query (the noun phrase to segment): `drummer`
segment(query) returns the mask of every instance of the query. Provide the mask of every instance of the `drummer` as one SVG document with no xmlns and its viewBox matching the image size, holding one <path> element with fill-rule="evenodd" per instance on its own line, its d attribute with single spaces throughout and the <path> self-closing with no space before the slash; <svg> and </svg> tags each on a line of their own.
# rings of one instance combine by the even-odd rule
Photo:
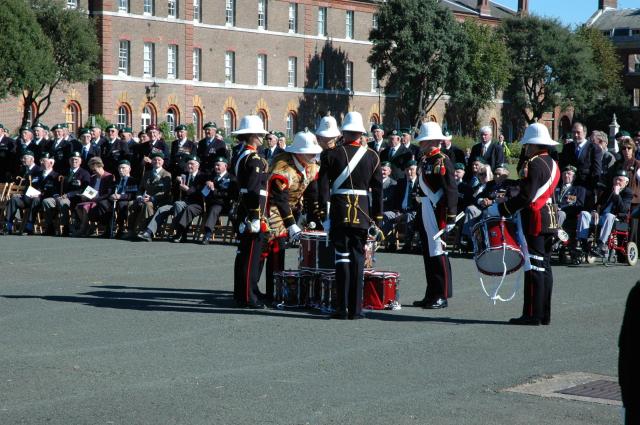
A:
<svg viewBox="0 0 640 425">
<path fill-rule="evenodd" d="M 330 210 L 323 213 L 329 217 L 323 224 L 324 229 L 328 232 L 335 249 L 335 262 L 337 293 L 337 308 L 332 318 L 353 320 L 362 318 L 362 287 L 365 257 L 364 252 L 368 230 L 373 225 L 380 226 L 382 219 L 382 176 L 379 157 L 374 150 L 360 144 L 361 135 L 366 133 L 361 114 L 357 112 L 349 112 L 345 117 L 342 129 L 343 143 L 334 149 L 328 151 L 321 164 L 319 185 L 320 189 L 320 205 L 325 206 L 331 201 Z"/>
<path fill-rule="evenodd" d="M 285 148 L 285 152 L 278 154 L 272 159 L 268 181 L 268 197 L 269 215 L 268 222 L 270 230 L 270 234 L 266 252 L 262 255 L 266 256 L 266 291 L 265 300 L 269 302 L 273 301 L 274 287 L 273 273 L 284 270 L 285 249 L 287 238 L 291 241 L 297 240 L 300 236 L 301 230 L 295 219 L 299 212 L 303 198 L 307 215 L 307 221 L 319 221 L 314 216 L 318 217 L 318 201 L 317 180 L 319 168 L 315 163 L 315 158 L 322 150 L 313 133 L 306 130 L 296 134 L 293 143 Z"/>
<path fill-rule="evenodd" d="M 442 226 L 446 232 L 452 231 L 455 225 L 458 197 L 458 190 L 454 175 L 454 166 L 449 157 L 440 151 L 440 144 L 446 138 L 442 133 L 440 125 L 434 122 L 422 123 L 418 139 L 422 156 L 418 169 L 419 171 L 418 179 L 422 193 L 421 206 L 417 219 L 419 231 L 422 243 L 423 256 L 427 285 L 425 296 L 422 300 L 414 301 L 414 306 L 430 309 L 440 309 L 448 307 L 448 298 L 452 296 L 452 281 L 451 266 L 442 241 L 439 237 L 434 240 L 434 236 L 440 231 Z"/>
<path fill-rule="evenodd" d="M 550 321 L 550 314 L 553 279 L 550 262 L 551 248 L 557 222 L 549 206 L 552 196 L 560 178 L 559 166 L 549 155 L 549 148 L 557 144 L 550 136 L 546 126 L 535 122 L 526 129 L 521 143 L 525 146 L 525 163 L 521 172 L 520 189 L 517 195 L 509 199 L 497 199 L 497 203 L 490 206 L 487 211 L 490 216 L 500 216 L 511 217 L 521 210 L 521 220 L 527 251 L 525 259 L 524 292 L 523 312 L 521 317 L 511 319 L 509 323 L 519 325 L 548 325 Z"/>
</svg>

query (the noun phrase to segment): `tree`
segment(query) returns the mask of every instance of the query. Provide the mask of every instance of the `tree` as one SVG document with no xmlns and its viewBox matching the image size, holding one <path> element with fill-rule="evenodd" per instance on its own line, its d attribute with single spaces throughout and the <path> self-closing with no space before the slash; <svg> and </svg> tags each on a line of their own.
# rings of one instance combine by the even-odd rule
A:
<svg viewBox="0 0 640 425">
<path fill-rule="evenodd" d="M 591 49 L 566 27 L 562 26 L 557 20 L 532 16 L 505 19 L 501 24 L 500 32 L 506 43 L 511 63 L 510 70 L 513 77 L 507 93 L 513 104 L 522 114 L 527 123 L 532 123 L 540 119 L 545 112 L 551 111 L 557 106 L 565 107 L 586 104 L 597 77 L 593 62 Z"/>
<path fill-rule="evenodd" d="M 397 93 L 400 98 L 398 103 L 404 107 L 404 113 L 418 122 L 430 111 L 444 94 L 454 95 L 466 85 L 463 67 L 457 66 L 461 62 L 466 62 L 467 52 L 466 44 L 460 42 L 460 27 L 455 21 L 451 12 L 438 4 L 437 0 L 390 0 L 379 7 L 378 27 L 371 30 L 369 40 L 374 44 L 367 61 L 375 68 L 379 80 L 387 79 L 385 93 Z"/>
<path fill-rule="evenodd" d="M 509 58 L 506 46 L 503 40 L 494 29 L 471 20 L 467 20 L 461 24 L 464 36 L 463 41 L 467 46 L 469 54 L 467 62 L 457 64 L 465 70 L 467 83 L 466 90 L 460 90 L 453 95 L 448 106 L 448 115 L 458 122 L 464 134 L 472 134 L 477 128 L 477 122 L 478 112 L 492 104 L 498 92 L 502 91 L 507 85 L 511 77 L 509 70 Z"/>
<path fill-rule="evenodd" d="M 55 64 L 52 57 L 52 47 L 51 43 L 44 34 L 37 21 L 35 13 L 24 0 L 5 0 L 0 8 L 0 53 L 3 63 L 0 69 L 0 98 L 4 98 L 9 95 L 14 96 L 21 96 L 24 88 L 40 87 L 47 82 L 50 75 L 55 70 Z"/>
<path fill-rule="evenodd" d="M 45 113 L 51 105 L 51 96 L 54 90 L 69 84 L 84 82 L 92 82 L 99 74 L 98 63 L 100 48 L 97 37 L 95 24 L 87 14 L 80 10 L 65 8 L 62 2 L 47 0 L 30 0 L 31 5 L 43 34 L 43 40 L 48 40 L 53 47 L 51 55 L 56 67 L 47 75 L 46 81 L 39 84 L 25 85 L 22 95 L 24 100 L 23 125 L 27 122 L 31 105 L 35 106 L 35 113 L 32 118 L 35 122 Z"/>
</svg>

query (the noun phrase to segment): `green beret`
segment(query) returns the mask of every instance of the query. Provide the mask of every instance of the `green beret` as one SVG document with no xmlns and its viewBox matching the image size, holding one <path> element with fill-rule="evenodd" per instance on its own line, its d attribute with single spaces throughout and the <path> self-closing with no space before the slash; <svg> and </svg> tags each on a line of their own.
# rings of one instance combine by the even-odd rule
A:
<svg viewBox="0 0 640 425">
<path fill-rule="evenodd" d="M 203 129 L 211 128 L 216 129 L 217 129 L 217 126 L 215 122 L 208 122 L 203 125 Z"/>
<path fill-rule="evenodd" d="M 577 168 L 576 167 L 571 165 L 568 165 L 563 168 L 563 172 L 570 171 L 571 171 L 575 173 L 577 172 Z"/>
<path fill-rule="evenodd" d="M 481 156 L 478 156 L 474 158 L 472 162 L 480 162 L 482 164 L 486 165 L 488 164 L 486 160 Z"/>
<path fill-rule="evenodd" d="M 615 171 L 614 176 L 615 177 L 626 177 L 627 179 L 629 178 L 628 174 L 625 169 L 621 168 L 619 168 Z"/>
<path fill-rule="evenodd" d="M 455 163 L 455 167 L 454 165 L 455 170 L 465 170 L 465 165 L 462 163 L 459 162 Z"/>
<path fill-rule="evenodd" d="M 79 152 L 75 151 L 70 155 L 70 158 L 81 158 L 81 154 Z"/>
<path fill-rule="evenodd" d="M 81 128 L 78 133 L 80 137 L 81 136 L 88 134 L 90 135 L 91 134 L 91 130 L 88 128 Z"/>
<path fill-rule="evenodd" d="M 392 163 L 388 161 L 384 161 L 380 163 L 381 167 L 391 167 Z"/>
<path fill-rule="evenodd" d="M 399 130 L 394 129 L 393 131 L 392 129 L 391 135 L 398 136 L 402 135 L 401 134 Z"/>
<path fill-rule="evenodd" d="M 68 127 L 67 126 L 66 123 L 57 123 L 59 124 L 55 124 L 51 129 L 52 130 L 64 129 Z"/>
<path fill-rule="evenodd" d="M 411 166 L 417 166 L 417 161 L 413 160 L 409 160 L 406 164 L 406 168 L 407 168 Z"/>
<path fill-rule="evenodd" d="M 194 161 L 200 163 L 200 158 L 195 155 L 193 155 L 188 157 L 187 161 Z"/>
<path fill-rule="evenodd" d="M 25 150 L 22 154 L 23 158 L 25 156 L 30 156 L 34 157 L 35 156 L 33 152 L 30 150 Z"/>
<path fill-rule="evenodd" d="M 508 169 L 508 165 L 505 163 L 501 163 L 499 164 L 495 167 L 496 169 L 500 168 L 504 169 Z"/>
<path fill-rule="evenodd" d="M 25 125 L 20 128 L 20 132 L 24 131 L 28 131 L 32 133 L 33 133 L 33 131 L 29 126 Z"/>
<path fill-rule="evenodd" d="M 40 159 L 53 159 L 53 157 L 49 152 L 45 152 L 41 154 Z"/>
<path fill-rule="evenodd" d="M 44 130 L 48 132 L 50 129 L 48 126 L 43 124 L 42 127 Z"/>
<path fill-rule="evenodd" d="M 32 129 L 40 128 L 44 129 L 45 128 L 44 124 L 39 121 L 35 123 L 34 123 L 32 127 Z"/>
<path fill-rule="evenodd" d="M 113 129 L 117 130 L 118 129 L 116 125 L 112 124 L 109 124 L 105 129 L 105 131 L 109 131 Z"/>
<path fill-rule="evenodd" d="M 403 134 L 411 135 L 411 130 L 406 128 L 402 129 L 399 131 Z"/>
<path fill-rule="evenodd" d="M 131 127 L 125 127 L 120 130 L 124 133 L 133 133 L 133 131 Z"/>
<path fill-rule="evenodd" d="M 165 159 L 165 156 L 163 152 L 154 152 L 150 154 L 150 159 L 156 158 L 158 157 L 162 159 Z"/>
<path fill-rule="evenodd" d="M 384 131 L 384 128 L 382 124 L 373 124 L 371 127 L 370 131 L 372 132 L 379 129 Z"/>
<path fill-rule="evenodd" d="M 127 160 L 126 159 L 124 160 L 119 161 L 118 165 L 126 165 L 131 166 L 131 163 Z"/>
<path fill-rule="evenodd" d="M 229 164 L 229 162 L 227 158 L 225 157 L 217 157 L 215 160 L 215 162 L 223 162 L 227 164 Z"/>
<path fill-rule="evenodd" d="M 183 124 L 176 126 L 174 131 L 183 131 L 187 130 L 187 129 L 186 125 L 181 125 Z"/>
<path fill-rule="evenodd" d="M 276 134 L 278 138 L 282 138 L 286 136 L 285 135 L 283 132 L 278 131 L 274 134 Z"/>
</svg>

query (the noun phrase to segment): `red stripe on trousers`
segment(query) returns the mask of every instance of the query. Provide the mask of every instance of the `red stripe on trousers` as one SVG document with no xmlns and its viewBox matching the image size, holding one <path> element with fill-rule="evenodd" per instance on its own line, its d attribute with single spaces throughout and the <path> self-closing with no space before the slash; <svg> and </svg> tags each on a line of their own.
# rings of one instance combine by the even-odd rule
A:
<svg viewBox="0 0 640 425">
<path fill-rule="evenodd" d="M 255 241 L 255 239 L 251 244 L 250 252 L 249 254 L 249 258 L 246 276 L 246 289 L 245 293 L 246 297 L 246 302 L 249 302 L 250 299 L 249 295 L 250 285 L 250 272 L 252 261 L 253 249 Z"/>
</svg>

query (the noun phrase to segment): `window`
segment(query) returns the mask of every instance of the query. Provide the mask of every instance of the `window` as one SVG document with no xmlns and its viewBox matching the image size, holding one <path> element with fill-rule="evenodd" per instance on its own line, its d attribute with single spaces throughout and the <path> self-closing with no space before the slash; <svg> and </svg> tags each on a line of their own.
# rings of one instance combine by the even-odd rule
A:
<svg viewBox="0 0 640 425">
<path fill-rule="evenodd" d="M 289 57 L 288 60 L 288 87 L 296 87 L 297 85 L 297 58 L 295 57 Z"/>
<path fill-rule="evenodd" d="M 67 0 L 66 5 L 67 8 L 70 9 L 77 9 L 78 3 L 77 5 L 77 0 Z"/>
<path fill-rule="evenodd" d="M 265 54 L 261 54 L 257 56 L 257 85 L 262 86 L 267 84 L 267 79 L 266 68 L 267 58 Z"/>
<path fill-rule="evenodd" d="M 71 101 L 67 106 L 65 112 L 65 121 L 67 124 L 68 128 L 71 133 L 76 133 L 78 129 L 82 122 L 81 112 L 80 107 L 78 103 Z"/>
<path fill-rule="evenodd" d="M 152 15 L 154 14 L 153 1 L 155 0 L 144 0 L 143 5 L 143 14 L 146 15 Z"/>
<path fill-rule="evenodd" d="M 202 80 L 201 79 L 201 75 L 200 71 L 201 67 L 201 49 L 199 48 L 194 48 L 193 51 L 193 69 L 192 73 L 193 77 L 193 80 L 198 81 Z"/>
<path fill-rule="evenodd" d="M 297 32 L 297 21 L 298 7 L 297 3 L 289 3 L 288 14 L 288 24 L 289 32 L 293 32 L 293 33 Z"/>
<path fill-rule="evenodd" d="M 130 118 L 129 107 L 128 109 L 125 105 L 121 105 L 118 109 L 117 118 L 117 124 L 118 128 L 122 128 L 127 127 L 129 126 Z"/>
<path fill-rule="evenodd" d="M 118 10 L 119 12 L 128 13 L 129 11 L 129 1 L 127 0 L 118 0 Z"/>
<path fill-rule="evenodd" d="M 266 0 L 258 0 L 258 28 L 261 29 L 266 29 L 267 25 L 267 9 Z"/>
<path fill-rule="evenodd" d="M 348 62 L 346 63 L 345 68 L 345 89 L 348 91 L 352 92 L 353 90 L 353 62 Z"/>
<path fill-rule="evenodd" d="M 177 64 L 178 56 L 177 57 L 178 51 L 178 45 L 169 45 L 167 55 L 167 78 L 173 79 L 177 78 L 177 74 L 178 68 Z"/>
<path fill-rule="evenodd" d="M 235 25 L 235 0 L 225 0 L 225 21 L 226 25 L 233 26 Z"/>
<path fill-rule="evenodd" d="M 155 45 L 152 43 L 145 42 L 143 49 L 143 77 L 152 77 L 155 75 L 154 70 L 154 51 Z"/>
<path fill-rule="evenodd" d="M 640 36 L 640 29 L 632 29 L 631 31 L 631 35 L 634 36 Z"/>
<path fill-rule="evenodd" d="M 168 0 L 168 17 L 171 18 L 176 18 L 178 14 L 178 0 Z"/>
<path fill-rule="evenodd" d="M 603 30 L 602 33 L 605 37 L 609 37 L 611 35 L 611 31 L 609 30 Z"/>
<path fill-rule="evenodd" d="M 294 112 L 290 111 L 287 115 L 286 122 L 286 131 L 285 131 L 287 139 L 293 139 L 294 136 L 296 132 L 296 117 Z"/>
<path fill-rule="evenodd" d="M 372 29 L 378 29 L 378 15 L 379 14 L 376 13 L 372 14 Z"/>
<path fill-rule="evenodd" d="M 155 122 L 155 110 L 152 105 L 148 104 L 143 108 L 143 110 L 141 116 L 141 131 L 146 131 L 146 128 L 150 125 Z"/>
<path fill-rule="evenodd" d="M 350 39 L 354 38 L 354 12 L 352 11 L 346 11 L 345 18 L 345 38 Z"/>
<path fill-rule="evenodd" d="M 377 76 L 377 72 L 376 68 L 372 68 L 371 70 L 370 83 L 370 91 L 372 92 L 376 92 L 380 89 L 378 82 Z"/>
<path fill-rule="evenodd" d="M 227 51 L 225 54 L 225 83 L 235 83 L 235 52 L 231 51 Z"/>
<path fill-rule="evenodd" d="M 633 90 L 633 107 L 640 107 L 640 89 L 636 88 L 634 89 Z"/>
<path fill-rule="evenodd" d="M 263 123 L 263 128 L 267 130 L 269 129 L 268 122 L 268 115 L 265 110 L 262 110 L 262 109 L 258 111 L 257 114 L 259 116 Z"/>
<path fill-rule="evenodd" d="M 129 54 L 130 42 L 126 40 L 120 40 L 119 45 L 118 75 L 129 75 Z"/>
<path fill-rule="evenodd" d="M 325 62 L 324 60 L 320 60 L 318 64 L 318 77 L 317 75 L 318 88 L 324 88 L 325 84 Z"/>
<path fill-rule="evenodd" d="M 326 30 L 327 26 L 326 20 L 327 18 L 327 8 L 325 7 L 319 7 L 318 9 L 317 24 L 317 34 L 320 36 L 326 36 L 327 34 Z"/>
<path fill-rule="evenodd" d="M 201 0 L 193 0 L 193 19 L 194 21 L 201 22 Z"/>
<path fill-rule="evenodd" d="M 613 37 L 624 37 L 629 36 L 630 30 L 629 28 L 615 28 L 613 31 Z"/>
<path fill-rule="evenodd" d="M 202 110 L 198 107 L 193 108 L 192 120 L 195 132 L 195 137 L 198 139 L 202 138 Z"/>
<path fill-rule="evenodd" d="M 175 107 L 169 107 L 166 114 L 166 121 L 168 124 L 170 132 L 174 132 L 178 119 L 178 113 Z"/>
<path fill-rule="evenodd" d="M 231 132 L 235 130 L 235 113 L 231 110 L 226 110 L 223 116 L 223 123 L 224 127 L 225 135 L 229 135 L 232 133 Z"/>
<path fill-rule="evenodd" d="M 628 57 L 628 72 L 631 73 L 640 73 L 640 54 L 630 54 Z"/>
</svg>

